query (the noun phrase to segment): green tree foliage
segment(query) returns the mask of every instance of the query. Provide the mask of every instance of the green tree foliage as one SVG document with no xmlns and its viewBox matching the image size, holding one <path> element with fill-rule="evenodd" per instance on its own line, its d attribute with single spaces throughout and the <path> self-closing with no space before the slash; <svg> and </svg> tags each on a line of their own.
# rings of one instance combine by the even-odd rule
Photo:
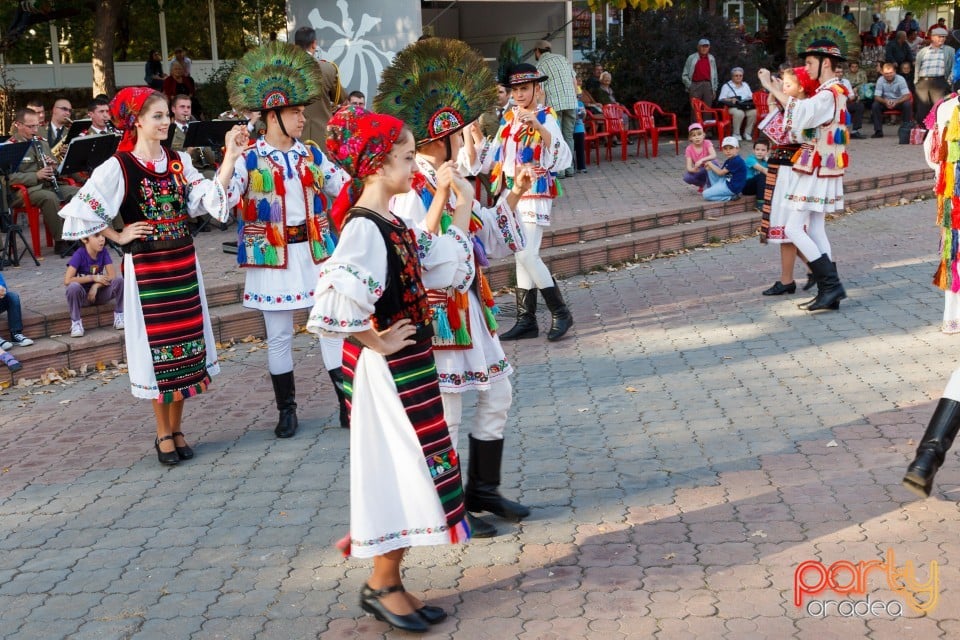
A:
<svg viewBox="0 0 960 640">
<path fill-rule="evenodd" d="M 707 37 L 711 42 L 711 53 L 716 57 L 720 84 L 730 79 L 730 68 L 737 66 L 745 68 L 745 79 L 754 91 L 758 88 L 757 73 L 759 67 L 772 67 L 772 59 L 759 44 L 747 44 L 739 33 L 731 28 L 724 18 L 694 10 L 668 9 L 637 13 L 625 30 L 622 38 L 598 43 L 596 58 L 613 74 L 613 89 L 620 103 L 630 105 L 637 100 L 655 101 L 666 110 L 679 113 L 689 113 L 688 96 L 680 78 L 686 58 L 696 51 L 697 40 Z"/>
</svg>

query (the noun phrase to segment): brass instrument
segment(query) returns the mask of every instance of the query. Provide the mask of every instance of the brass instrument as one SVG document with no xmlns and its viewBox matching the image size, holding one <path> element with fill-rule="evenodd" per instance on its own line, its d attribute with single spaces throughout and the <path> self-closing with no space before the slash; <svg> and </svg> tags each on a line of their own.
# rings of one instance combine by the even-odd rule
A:
<svg viewBox="0 0 960 640">
<path fill-rule="evenodd" d="M 57 165 L 56 161 L 49 157 L 43 152 L 42 143 L 42 139 L 37 134 L 32 139 L 39 162 L 43 163 L 44 167 Z M 54 192 L 62 205 L 65 201 L 56 176 L 56 171 L 55 169 L 50 179 L 51 186 Z"/>
<path fill-rule="evenodd" d="M 51 149 L 51 153 L 58 163 L 62 162 L 67 150 L 67 140 L 69 129 L 73 122 L 71 118 L 66 118 L 65 122 L 62 126 L 64 130 L 63 135 L 61 135 L 60 139 Z"/>
</svg>

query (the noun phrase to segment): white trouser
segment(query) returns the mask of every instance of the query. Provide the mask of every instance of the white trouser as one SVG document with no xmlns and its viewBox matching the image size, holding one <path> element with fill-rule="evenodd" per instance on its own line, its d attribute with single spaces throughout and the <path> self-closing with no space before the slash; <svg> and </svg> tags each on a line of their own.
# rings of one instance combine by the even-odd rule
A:
<svg viewBox="0 0 960 640">
<path fill-rule="evenodd" d="M 474 424 L 469 433 L 475 439 L 484 441 L 501 440 L 512 400 L 512 387 L 508 377 L 503 377 L 490 384 L 490 389 L 479 391 L 475 413 Z M 449 393 L 441 392 L 445 419 L 454 448 L 458 449 L 458 438 L 460 426 L 462 422 L 463 393 Z"/>
<path fill-rule="evenodd" d="M 953 372 L 949 381 L 943 393 L 942 397 L 956 401 L 960 401 L 960 367 Z"/>
<path fill-rule="evenodd" d="M 543 234 L 544 227 L 532 222 L 523 221 L 522 225 L 526 242 L 524 250 L 515 253 L 517 287 L 526 290 L 534 288 L 544 289 L 554 286 L 554 281 L 547 267 L 539 255 Z"/>
<path fill-rule="evenodd" d="M 812 262 L 825 254 L 832 260 L 832 250 L 825 231 L 825 213 L 810 211 L 791 211 L 788 215 L 785 231 L 787 236 L 808 261 Z"/>
<path fill-rule="evenodd" d="M 268 369 L 273 376 L 293 371 L 292 343 L 294 332 L 294 310 L 279 310 L 277 311 L 262 311 L 264 319 L 267 338 L 268 354 Z M 321 352 L 325 367 L 328 371 L 340 367 L 342 363 L 342 350 L 343 340 L 339 338 L 322 336 L 320 341 Z"/>
</svg>

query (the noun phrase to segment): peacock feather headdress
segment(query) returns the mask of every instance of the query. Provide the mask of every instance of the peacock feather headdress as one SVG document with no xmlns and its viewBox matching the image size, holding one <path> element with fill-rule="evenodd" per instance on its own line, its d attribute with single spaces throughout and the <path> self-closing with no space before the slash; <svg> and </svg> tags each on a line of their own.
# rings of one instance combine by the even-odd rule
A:
<svg viewBox="0 0 960 640">
<path fill-rule="evenodd" d="M 842 61 L 860 59 L 861 40 L 855 24 L 831 13 L 820 13 L 811 15 L 796 24 L 788 36 L 786 50 L 788 55 L 800 60 L 807 54 L 816 54 L 831 57 Z"/>
<path fill-rule="evenodd" d="M 504 41 L 501 45 L 498 57 L 498 80 L 507 77 L 511 69 L 516 65 L 522 63 L 523 51 L 520 40 L 513 36 Z"/>
<path fill-rule="evenodd" d="M 404 121 L 413 132 L 418 145 L 443 138 L 465 127 L 495 105 L 497 93 L 494 78 L 483 58 L 472 48 L 460 40 L 441 38 L 429 38 L 412 44 L 398 53 L 389 67 L 385 69 L 373 103 L 375 111 L 392 115 Z"/>
<path fill-rule="evenodd" d="M 319 67 L 313 57 L 298 46 L 281 42 L 269 42 L 262 46 L 247 52 L 238 63 L 228 79 L 227 85 L 229 101 L 234 108 L 256 111 L 306 105 L 320 97 L 322 77 Z"/>
</svg>

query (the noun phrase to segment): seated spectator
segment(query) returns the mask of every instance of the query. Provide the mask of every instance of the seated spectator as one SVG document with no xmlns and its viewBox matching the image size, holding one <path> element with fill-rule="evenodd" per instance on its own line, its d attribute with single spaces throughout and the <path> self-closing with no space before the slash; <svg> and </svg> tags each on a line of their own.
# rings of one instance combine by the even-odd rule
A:
<svg viewBox="0 0 960 640">
<path fill-rule="evenodd" d="M 877 81 L 875 87 L 874 100 L 871 111 L 872 120 L 874 128 L 873 138 L 883 138 L 883 110 L 896 109 L 900 110 L 903 123 L 912 122 L 912 98 L 907 83 L 903 77 L 897 74 L 895 64 L 887 62 L 882 66 L 883 74 Z"/>
<path fill-rule="evenodd" d="M 612 76 L 609 72 L 605 71 L 601 73 L 599 80 L 600 82 L 598 93 L 593 96 L 601 105 L 612 104 L 616 104 L 617 101 L 611 85 L 612 81 Z"/>
<path fill-rule="evenodd" d="M 911 52 L 911 56 L 910 61 L 915 61 L 919 50 L 924 46 L 925 42 L 918 29 L 908 30 L 907 35 L 906 43 Z"/>
<path fill-rule="evenodd" d="M 756 206 L 759 211 L 763 201 L 764 189 L 766 178 L 768 171 L 768 165 L 769 145 L 765 140 L 756 140 L 753 145 L 753 152 L 745 161 L 747 172 L 746 182 L 743 191 L 743 195 L 753 195 L 757 197 Z"/>
<path fill-rule="evenodd" d="M 68 263 L 64 279 L 66 295 L 71 321 L 71 337 L 83 337 L 84 331 L 81 316 L 81 310 L 84 306 L 105 304 L 110 300 L 115 301 L 114 329 L 124 329 L 123 302 L 123 277 L 116 273 L 109 252 L 105 248 L 106 239 L 101 232 L 81 239 L 82 246 L 76 250 Z"/>
<path fill-rule="evenodd" d="M 166 78 L 163 83 L 163 92 L 171 102 L 177 95 L 186 95 L 190 97 L 192 102 L 192 113 L 199 116 L 202 112 L 196 97 L 196 88 L 195 83 L 191 77 L 186 75 L 184 66 L 175 59 L 171 64 L 171 75 Z"/>
<path fill-rule="evenodd" d="M 584 83 L 583 88 L 591 93 L 598 93 L 600 86 L 600 77 L 604 71 L 604 68 L 602 64 L 596 63 L 593 68 L 592 74 Z"/>
<path fill-rule="evenodd" d="M 163 85 L 166 75 L 163 71 L 161 59 L 161 52 L 156 50 L 150 50 L 148 58 L 145 64 L 145 75 L 144 80 L 146 85 L 157 91 L 163 91 Z"/>
<path fill-rule="evenodd" d="M 707 171 L 703 165 L 717 157 L 711 141 L 707 140 L 702 126 L 698 123 L 692 123 L 688 128 L 688 135 L 689 143 L 685 150 L 685 158 L 686 170 L 683 176 L 683 182 L 698 187 L 698 192 L 703 192 L 704 188 L 708 181 Z"/>
<path fill-rule="evenodd" d="M 352 106 L 356 106 L 361 108 L 365 108 L 365 94 L 360 91 L 352 91 L 348 97 L 348 103 Z"/>
<path fill-rule="evenodd" d="M 848 64 L 848 70 L 845 75 L 858 99 L 863 105 L 865 109 L 869 107 L 869 102 L 865 96 L 862 89 L 864 85 L 868 83 L 868 78 L 866 72 L 861 67 L 859 61 L 855 60 L 851 60 Z"/>
<path fill-rule="evenodd" d="M 185 76 L 192 77 L 192 60 L 186 56 L 186 49 L 179 47 L 174 50 L 174 56 L 171 62 L 171 74 L 172 72 L 173 63 L 179 63 L 183 68 Z"/>
<path fill-rule="evenodd" d="M 753 94 L 749 85 L 744 80 L 744 71 L 742 67 L 734 67 L 731 71 L 731 80 L 727 82 L 721 87 L 718 100 L 728 107 L 731 117 L 734 137 L 738 140 L 743 139 L 748 141 L 752 140 L 752 133 L 756 120 L 757 111 L 753 102 Z M 741 127 L 743 132 L 741 137 Z"/>
<path fill-rule="evenodd" d="M 906 82 L 912 98 L 915 99 L 916 95 L 916 89 L 914 79 L 913 61 L 905 61 L 899 65 L 900 74 Z M 882 65 L 881 67 L 881 75 L 882 73 Z"/>
<path fill-rule="evenodd" d="M 907 41 L 907 34 L 903 31 L 897 31 L 895 37 L 888 42 L 884 51 L 884 61 L 895 62 L 898 66 L 905 61 L 912 61 L 914 58 L 914 54 L 910 46 Z"/>
<path fill-rule="evenodd" d="M 8 289 L 7 284 L 1 272 L 0 274 L 0 313 L 7 312 L 8 328 L 11 336 L 10 340 L 0 339 L 0 350 L 7 351 L 15 347 L 26 347 L 35 343 L 23 334 L 22 311 L 19 294 Z"/>
<path fill-rule="evenodd" d="M 726 136 L 721 143 L 722 151 L 726 159 L 722 165 L 718 166 L 713 160 L 709 161 L 704 165 L 708 171 L 708 178 L 710 185 L 703 190 L 703 198 L 708 201 L 727 201 L 739 199 L 746 183 L 747 168 L 745 162 L 739 155 L 739 141 L 733 136 Z"/>
</svg>

